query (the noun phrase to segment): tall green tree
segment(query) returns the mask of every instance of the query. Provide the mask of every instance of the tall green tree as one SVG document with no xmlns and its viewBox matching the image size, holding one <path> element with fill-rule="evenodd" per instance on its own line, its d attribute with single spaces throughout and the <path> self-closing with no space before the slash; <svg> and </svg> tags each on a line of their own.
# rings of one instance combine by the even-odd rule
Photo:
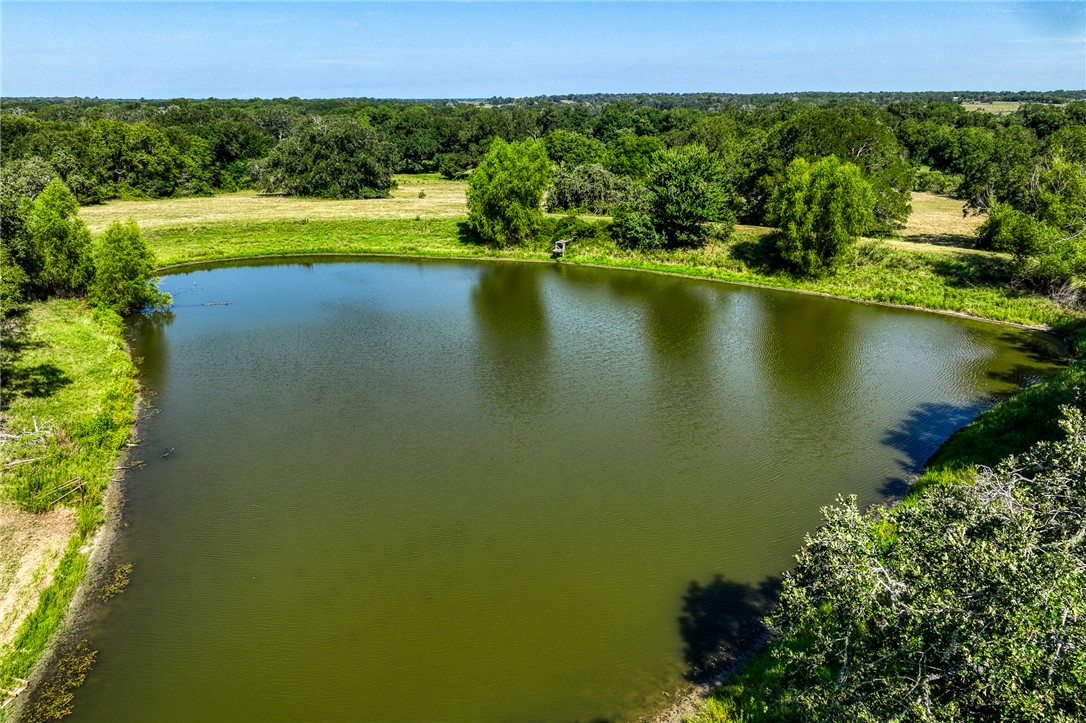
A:
<svg viewBox="0 0 1086 723">
<path fill-rule="evenodd" d="M 769 222 L 779 230 L 778 248 L 782 257 L 801 273 L 815 275 L 831 269 L 855 243 L 859 236 L 872 226 L 876 198 L 858 166 L 840 161 L 836 156 L 828 156 L 811 164 L 801 157 L 792 161 L 777 182 L 768 209 Z"/>
<path fill-rule="evenodd" d="M 806 110 L 775 126 L 767 141 L 767 159 L 765 169 L 768 178 L 775 178 L 793 159 L 802 158 L 810 162 L 832 155 L 857 166 L 866 178 L 874 195 L 873 216 L 864 232 L 886 235 L 903 228 L 911 209 L 909 202 L 913 183 L 913 170 L 907 159 L 907 153 L 891 129 L 884 121 L 860 105 L 839 110 L 818 108 Z M 772 196 L 772 184 L 763 187 L 766 199 Z"/>
<path fill-rule="evenodd" d="M 95 246 L 93 254 L 95 274 L 87 293 L 94 303 L 111 309 L 124 316 L 145 307 L 163 307 L 171 301 L 169 295 L 159 291 L 154 273 L 155 269 L 154 255 L 145 242 L 135 221 L 130 219 L 124 223 L 114 221 L 105 231 Z"/>
<path fill-rule="evenodd" d="M 596 139 L 574 132 L 559 129 L 549 132 L 543 139 L 550 158 L 556 163 L 564 166 L 571 167 L 598 163 L 603 155 L 604 147 L 603 143 Z"/>
<path fill-rule="evenodd" d="M 499 244 L 518 244 L 529 240 L 539 227 L 542 219 L 541 205 L 550 176 L 551 164 L 542 141 L 530 140 L 518 143 L 507 143 L 497 137 L 484 159 L 468 178 L 467 198 L 469 212 L 468 225 L 484 240 Z"/>
<path fill-rule="evenodd" d="M 393 148 L 374 128 L 362 126 L 353 118 L 313 117 L 295 127 L 290 135 L 273 148 L 259 171 L 261 186 L 266 190 L 290 195 L 329 198 L 370 198 L 387 197 L 392 186 Z"/>
<path fill-rule="evenodd" d="M 649 171 L 646 185 L 650 193 L 649 213 L 657 230 L 668 247 L 701 246 L 707 240 L 710 222 L 725 223 L 728 233 L 734 221 L 733 209 L 734 189 L 728 185 L 728 174 L 720 159 L 698 143 L 657 154 Z"/>
<path fill-rule="evenodd" d="M 29 239 L 33 249 L 29 255 L 35 258 L 33 268 L 27 269 L 29 285 L 41 295 L 61 295 L 81 293 L 92 276 L 93 268 L 90 254 L 91 236 L 86 226 L 78 216 L 78 203 L 75 197 L 59 179 L 53 179 L 29 205 L 27 216 Z"/>
<path fill-rule="evenodd" d="M 604 166 L 615 174 L 627 176 L 637 179 L 645 179 L 656 155 L 663 150 L 663 145 L 660 140 L 652 136 L 641 136 L 627 132 L 616 136 L 606 149 L 602 161 Z"/>
</svg>

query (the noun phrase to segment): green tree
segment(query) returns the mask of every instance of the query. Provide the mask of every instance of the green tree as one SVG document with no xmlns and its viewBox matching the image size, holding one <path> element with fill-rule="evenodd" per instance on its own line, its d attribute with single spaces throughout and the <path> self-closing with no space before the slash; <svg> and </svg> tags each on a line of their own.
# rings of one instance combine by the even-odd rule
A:
<svg viewBox="0 0 1086 723">
<path fill-rule="evenodd" d="M 546 207 L 549 212 L 564 211 L 578 211 L 601 215 L 609 213 L 612 207 L 622 202 L 638 190 L 644 192 L 642 188 L 628 177 L 618 176 L 612 173 L 599 164 L 588 164 L 569 167 L 561 167 L 556 170 L 551 184 L 546 193 Z"/>
<path fill-rule="evenodd" d="M 621 133 L 608 146 L 603 157 L 603 165 L 615 174 L 629 176 L 635 179 L 642 179 L 646 177 L 656 154 L 663 150 L 663 145 L 657 138 L 650 136 L 641 136 L 630 133 Z"/>
<path fill-rule="evenodd" d="M 559 129 L 549 132 L 543 139 L 550 159 L 558 164 L 571 167 L 598 163 L 602 157 L 604 149 L 603 143 L 596 139 L 574 132 Z"/>
<path fill-rule="evenodd" d="M 392 186 L 393 149 L 375 129 L 361 125 L 352 118 L 326 118 L 314 117 L 296 126 L 290 135 L 273 148 L 260 170 L 260 184 L 266 190 L 290 195 L 329 198 L 370 198 L 387 197 Z"/>
<path fill-rule="evenodd" d="M 541 203 L 549 180 L 551 164 L 542 141 L 530 140 L 518 143 L 507 143 L 497 137 L 484 159 L 468 178 L 467 196 L 469 212 L 468 224 L 484 241 L 502 244 L 517 244 L 529 240 L 538 228 L 542 219 Z"/>
<path fill-rule="evenodd" d="M 163 307 L 170 303 L 169 294 L 159 291 L 154 273 L 155 261 L 153 253 L 145 242 L 135 221 L 131 219 L 124 223 L 114 221 L 106 230 L 95 245 L 93 254 L 95 274 L 88 290 L 90 299 L 96 304 L 112 309 L 123 316 L 146 307 Z"/>
<path fill-rule="evenodd" d="M 859 167 L 874 193 L 873 218 L 862 232 L 885 235 L 903 228 L 911 209 L 909 202 L 913 183 L 913 171 L 907 159 L 907 153 L 888 125 L 860 105 L 837 110 L 819 108 L 806 110 L 775 126 L 767 142 L 766 172 L 770 178 L 777 176 L 794 158 L 803 158 L 812 163 L 823 157 L 833 155 Z M 763 200 L 772 196 L 772 185 L 763 188 Z"/>
<path fill-rule="evenodd" d="M 93 272 L 90 255 L 91 237 L 87 227 L 78 216 L 78 203 L 74 196 L 59 179 L 53 179 L 29 205 L 27 215 L 29 241 L 32 248 L 27 256 L 36 259 L 31 268 L 26 268 L 29 285 L 41 295 L 62 295 L 82 293 Z"/>
<path fill-rule="evenodd" d="M 166 132 L 145 122 L 129 123 L 112 120 L 101 120 L 95 124 L 90 142 L 94 167 L 102 183 L 108 187 L 110 194 L 123 196 L 170 197 L 189 191 L 188 182 L 205 174 L 209 159 L 205 144 L 195 155 L 187 156 L 176 147 Z M 170 129 L 179 137 L 187 135 L 179 129 Z M 206 192 L 208 188 L 198 187 L 196 192 Z"/>
<path fill-rule="evenodd" d="M 861 513 L 853 499 L 823 510 L 827 524 L 811 537 L 785 581 L 772 622 L 784 644 L 774 646 L 779 675 L 767 702 L 771 720 L 826 721 L 1082 721 L 1086 715 L 1082 681 L 1086 680 L 1086 458 L 1086 422 L 1080 409 L 1063 407 L 1065 439 L 1040 443 L 1020 458 L 1008 460 L 993 470 L 979 468 L 971 481 L 930 487 L 910 503 Z"/>
<path fill-rule="evenodd" d="M 668 247 L 698 246 L 705 243 L 708 236 L 710 222 L 724 223 L 729 234 L 734 221 L 733 208 L 734 192 L 728 183 L 728 175 L 722 163 L 701 144 L 693 144 L 658 154 L 652 163 L 646 183 L 650 194 L 649 213 L 658 232 Z"/>
<path fill-rule="evenodd" d="M 872 226 L 875 196 L 859 168 L 850 163 L 844 163 L 834 156 L 828 156 L 812 164 L 800 157 L 791 162 L 775 185 L 768 212 L 770 223 L 779 229 L 778 248 L 783 258 L 803 274 L 817 274 L 832 268 L 855 243 L 860 234 Z"/>
</svg>

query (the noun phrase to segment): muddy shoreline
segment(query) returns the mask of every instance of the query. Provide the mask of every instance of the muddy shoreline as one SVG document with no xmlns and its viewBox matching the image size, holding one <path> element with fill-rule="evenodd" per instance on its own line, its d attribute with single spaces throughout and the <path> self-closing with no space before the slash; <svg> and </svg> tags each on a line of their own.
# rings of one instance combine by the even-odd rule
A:
<svg viewBox="0 0 1086 723">
<path fill-rule="evenodd" d="M 127 466 L 132 462 L 139 443 L 138 431 L 144 418 L 145 409 L 142 396 L 137 392 L 134 411 L 135 420 L 128 438 L 128 444 L 118 455 L 114 468 L 121 472 L 112 479 L 103 494 L 103 521 L 85 548 L 90 547 L 86 572 L 75 593 L 54 638 L 42 652 L 28 677 L 27 687 L 14 701 L 5 718 L 9 723 L 36 723 L 34 709 L 54 687 L 51 683 L 61 683 L 59 664 L 68 657 L 77 654 L 82 645 L 86 644 L 85 632 L 87 624 L 95 616 L 102 613 L 109 601 L 103 601 L 103 593 L 111 581 L 111 573 L 121 561 L 115 558 L 115 543 L 118 532 L 124 525 L 124 492 L 127 475 Z M 131 358 L 131 349 L 125 350 Z"/>
</svg>

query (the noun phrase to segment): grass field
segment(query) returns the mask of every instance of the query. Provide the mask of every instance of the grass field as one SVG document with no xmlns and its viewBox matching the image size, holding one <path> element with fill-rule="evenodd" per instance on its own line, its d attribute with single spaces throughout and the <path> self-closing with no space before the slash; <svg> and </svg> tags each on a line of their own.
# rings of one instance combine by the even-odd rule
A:
<svg viewBox="0 0 1086 723">
<path fill-rule="evenodd" d="M 1011 101 L 993 101 L 991 102 L 963 102 L 961 105 L 965 110 L 973 112 L 985 112 L 1000 115 L 1012 113 L 1018 110 L 1022 103 Z"/>
<path fill-rule="evenodd" d="M 175 226 L 217 223 L 246 223 L 272 221 L 309 221 L 362 218 L 375 219 L 412 219 L 416 216 L 428 218 L 453 218 L 466 216 L 466 183 L 443 180 L 438 174 L 396 175 L 397 185 L 388 199 L 344 200 L 312 199 L 260 195 L 254 190 L 216 196 L 138 201 L 117 201 L 97 206 L 82 207 L 79 214 L 93 233 L 100 233 L 112 220 L 135 218 L 143 230 Z"/>
</svg>

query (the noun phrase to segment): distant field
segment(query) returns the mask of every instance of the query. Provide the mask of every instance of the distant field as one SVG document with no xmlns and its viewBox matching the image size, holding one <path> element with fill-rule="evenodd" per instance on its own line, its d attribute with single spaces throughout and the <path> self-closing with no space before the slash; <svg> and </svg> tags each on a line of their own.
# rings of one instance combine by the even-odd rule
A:
<svg viewBox="0 0 1086 723">
<path fill-rule="evenodd" d="M 344 200 L 310 199 L 259 195 L 255 190 L 207 197 L 133 201 L 113 201 L 102 205 L 82 207 L 80 215 L 92 232 L 102 232 L 112 220 L 136 219 L 142 229 L 202 223 L 289 220 L 297 221 L 360 218 L 381 219 L 446 218 L 466 215 L 466 183 L 443 180 L 438 174 L 397 175 L 398 186 L 388 199 Z"/>
<path fill-rule="evenodd" d="M 466 231 L 466 183 L 445 181 L 435 176 L 404 176 L 390 199 L 334 201 L 258 196 L 253 192 L 222 195 L 213 198 L 115 202 L 81 211 L 84 219 L 98 231 L 115 218 L 135 218 L 162 266 L 229 258 L 324 254 L 387 254 L 452 258 L 498 258 L 549 261 L 551 244 L 544 238 L 519 246 L 491 246 L 473 241 Z M 899 239 L 875 243 L 861 242 L 858 262 L 824 278 L 796 278 L 775 264 L 769 227 L 738 225 L 730 239 L 716 239 L 703 248 L 666 250 L 650 253 L 624 251 L 604 236 L 581 239 L 566 250 L 565 262 L 650 270 L 816 292 L 856 299 L 950 311 L 999 320 L 1030 324 L 1056 324 L 1067 318 L 1067 311 L 1049 300 L 1008 287 L 1005 256 L 972 248 L 978 217 L 962 215 L 962 202 L 919 192 L 913 196 L 913 216 Z"/>
<path fill-rule="evenodd" d="M 1007 101 L 994 101 L 992 102 L 962 102 L 962 107 L 968 111 L 993 113 L 999 115 L 1011 113 L 1015 112 L 1023 104 L 1019 102 Z"/>
</svg>

